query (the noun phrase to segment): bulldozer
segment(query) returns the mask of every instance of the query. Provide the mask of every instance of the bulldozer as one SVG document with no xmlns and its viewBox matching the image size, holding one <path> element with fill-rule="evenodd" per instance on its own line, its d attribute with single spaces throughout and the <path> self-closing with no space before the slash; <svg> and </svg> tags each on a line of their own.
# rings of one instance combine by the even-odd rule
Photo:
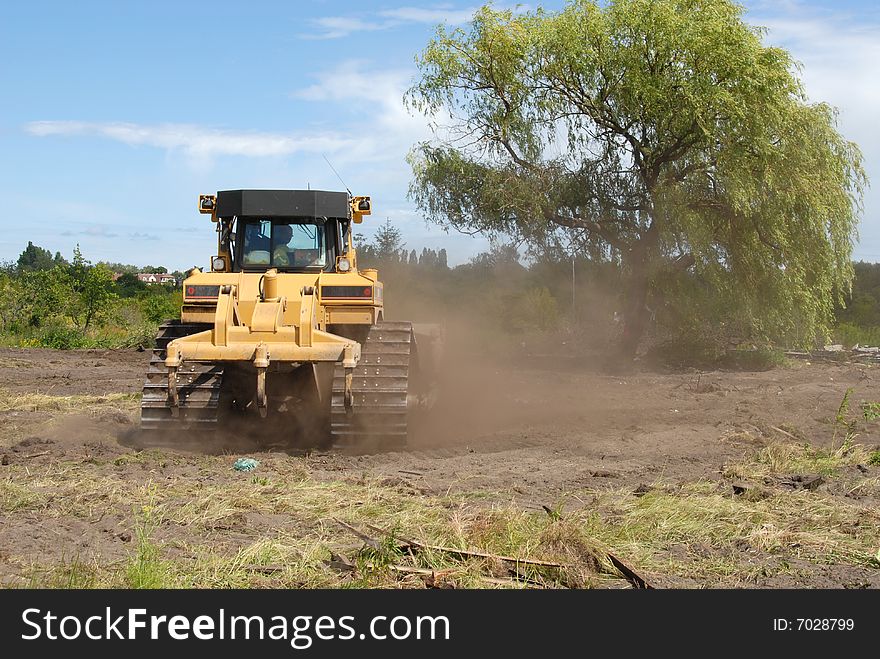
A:
<svg viewBox="0 0 880 659">
<path fill-rule="evenodd" d="M 375 268 L 359 269 L 351 232 L 372 210 L 370 197 L 343 192 L 315 190 L 242 190 L 199 195 L 198 211 L 209 216 L 217 231 L 217 251 L 206 270 L 193 268 L 184 281 L 180 319 L 165 322 L 159 328 L 144 385 L 141 409 L 141 429 L 206 431 L 244 427 L 251 434 L 282 435 L 289 443 L 327 448 L 334 445 L 376 449 L 405 447 L 420 414 L 429 411 L 437 394 L 432 376 L 442 341 L 437 327 L 423 327 L 418 333 L 411 322 L 385 320 L 384 287 Z"/>
</svg>

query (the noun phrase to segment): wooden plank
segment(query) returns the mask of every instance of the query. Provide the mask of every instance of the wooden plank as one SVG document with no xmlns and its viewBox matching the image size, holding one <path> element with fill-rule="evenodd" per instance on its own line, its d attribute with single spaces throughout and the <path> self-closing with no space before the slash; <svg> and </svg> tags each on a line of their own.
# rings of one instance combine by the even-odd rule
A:
<svg viewBox="0 0 880 659">
<path fill-rule="evenodd" d="M 770 425 L 769 428 L 783 435 L 788 437 L 793 440 L 799 442 L 803 441 L 794 435 L 776 426 Z"/>
<path fill-rule="evenodd" d="M 612 563 L 621 573 L 635 588 L 644 589 L 655 589 L 655 586 L 649 582 L 621 559 L 610 552 L 605 552 Z"/>
<path fill-rule="evenodd" d="M 569 567 L 563 564 L 552 562 L 533 559 L 525 559 L 470 550 L 465 550 L 454 548 L 428 544 L 413 540 L 404 538 L 398 535 L 397 537 L 404 543 L 402 549 L 408 548 L 414 548 L 420 550 L 434 551 L 456 555 L 467 558 L 485 558 L 525 565 L 530 565 L 560 569 Z M 380 533 L 385 533 L 380 529 L 371 525 L 367 525 L 373 530 Z"/>
<path fill-rule="evenodd" d="M 397 538 L 403 543 L 398 548 L 422 551 L 435 551 L 450 554 L 464 558 L 477 558 L 492 559 L 512 563 L 516 565 L 527 565 L 557 569 L 566 569 L 572 566 L 559 563 L 534 559 L 525 559 L 470 550 L 466 550 L 429 544 L 404 538 L 398 534 Z M 635 588 L 644 589 L 656 589 L 655 585 L 650 582 L 625 562 L 611 552 L 606 550 L 605 553 L 611 563 Z M 377 527 L 368 524 L 367 526 L 376 532 L 384 535 L 388 533 Z M 526 581 L 525 577 L 520 577 L 516 572 L 512 572 L 512 577 L 522 581 Z"/>
<path fill-rule="evenodd" d="M 379 542 L 343 521 L 336 518 L 332 518 L 335 522 L 363 541 L 372 548 L 377 550 L 381 550 L 381 546 Z"/>
<path fill-rule="evenodd" d="M 272 574 L 283 571 L 283 566 L 275 565 L 266 565 L 246 564 L 240 566 L 240 569 L 255 572 L 266 574 Z"/>
</svg>

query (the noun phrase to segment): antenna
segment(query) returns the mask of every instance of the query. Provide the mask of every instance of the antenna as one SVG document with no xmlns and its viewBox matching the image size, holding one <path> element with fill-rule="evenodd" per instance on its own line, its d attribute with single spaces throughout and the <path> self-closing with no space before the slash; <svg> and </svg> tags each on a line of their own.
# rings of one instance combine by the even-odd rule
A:
<svg viewBox="0 0 880 659">
<path fill-rule="evenodd" d="M 346 189 L 350 197 L 353 196 L 351 191 L 345 183 L 339 174 L 324 154 L 322 153 L 322 157 Z"/>
</svg>

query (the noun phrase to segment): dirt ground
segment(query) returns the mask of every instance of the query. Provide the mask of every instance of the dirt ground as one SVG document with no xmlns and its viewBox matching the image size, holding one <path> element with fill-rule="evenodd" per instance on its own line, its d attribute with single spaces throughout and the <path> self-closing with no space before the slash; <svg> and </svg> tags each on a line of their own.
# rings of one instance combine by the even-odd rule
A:
<svg viewBox="0 0 880 659">
<path fill-rule="evenodd" d="M 502 500 L 530 511 L 556 506 L 571 493 L 719 480 L 726 466 L 776 441 L 803 442 L 820 448 L 834 442 L 833 423 L 845 392 L 852 387 L 852 402 L 880 400 L 880 369 L 866 364 L 802 362 L 763 372 L 639 372 L 611 376 L 588 364 L 557 357 L 526 356 L 507 364 L 490 364 L 472 355 L 449 368 L 430 427 L 413 440 L 409 451 L 366 454 L 336 451 L 308 455 L 310 478 L 330 481 L 341 478 L 377 479 L 419 496 L 482 492 L 487 506 Z M 0 385 L 6 405 L 0 405 L 0 470 L 26 469 L 28 474 L 49 474 L 71 464 L 87 464 L 92 478 L 107 476 L 120 488 L 141 487 L 148 477 L 164 482 L 232 479 L 231 462 L 243 455 L 259 458 L 267 473 L 279 473 L 290 454 L 249 444 L 233 437 L 144 436 L 137 433 L 137 399 L 150 353 L 133 351 L 2 349 L 0 353 Z M 50 515 L 9 503 L 0 510 L 0 570 L 7 585 L 19 585 L 29 563 L 84 554 L 114 561 L 126 555 L 131 528 L 125 509 L 87 516 Z M 879 586 L 878 569 L 831 563 L 799 572 L 797 577 L 757 579 L 757 587 Z M 861 427 L 857 441 L 874 450 L 880 442 L 880 428 L 871 422 Z M 154 464 L 126 458 L 152 448 L 168 458 Z M 264 519 L 232 532 L 256 535 L 279 520 Z M 858 465 L 873 477 L 880 476 L 880 467 Z M 706 585 L 669 578 L 666 585 Z M 53 398 L 17 405 L 39 393 Z M 204 454 L 218 458 L 208 464 L 198 460 Z"/>
</svg>

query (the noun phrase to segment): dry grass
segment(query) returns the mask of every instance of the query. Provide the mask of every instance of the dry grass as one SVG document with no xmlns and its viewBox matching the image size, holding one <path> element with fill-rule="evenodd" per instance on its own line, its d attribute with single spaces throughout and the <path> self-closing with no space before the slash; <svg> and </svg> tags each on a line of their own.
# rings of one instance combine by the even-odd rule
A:
<svg viewBox="0 0 880 659">
<path fill-rule="evenodd" d="M 315 480 L 309 474 L 308 459 L 279 456 L 263 460 L 259 476 L 234 472 L 225 456 L 181 456 L 146 450 L 108 463 L 59 463 L 36 469 L 11 465 L 0 485 L 0 513 L 5 517 L 31 514 L 48 523 L 77 519 L 89 524 L 114 515 L 133 537 L 124 560 L 107 561 L 95 554 L 40 565 L 33 556 L 13 556 L 28 585 L 54 587 L 70 585 L 126 587 L 425 587 L 426 575 L 402 573 L 394 566 L 434 571 L 434 581 L 462 587 L 597 587 L 623 583 L 605 556 L 609 549 L 652 577 L 705 586 L 743 586 L 774 575 L 798 574 L 789 563 L 877 568 L 880 545 L 880 514 L 874 502 L 864 503 L 835 492 L 764 488 L 758 497 L 734 496 L 727 482 L 656 483 L 651 491 L 638 495 L 625 489 L 576 492 L 557 504 L 558 516 L 526 511 L 514 505 L 486 504 L 485 495 L 424 496 L 368 479 Z M 726 467 L 726 474 L 756 483 L 768 475 L 825 467 L 830 474 L 864 457 L 860 446 L 824 453 L 793 444 L 767 446 L 742 463 Z M 413 556 L 399 551 L 396 537 L 412 538 L 430 544 L 565 564 L 566 569 L 520 568 L 521 582 L 510 580 L 510 564 L 487 558 L 462 559 L 442 551 L 422 551 Z M 362 549 L 362 543 L 335 523 L 334 517 L 367 531 L 370 524 L 387 532 L 368 531 L 380 541 L 380 549 Z M 332 552 L 346 556 L 359 567 L 354 573 L 337 572 L 324 565 Z M 877 477 L 865 475 L 855 488 L 876 488 Z"/>
<path fill-rule="evenodd" d="M 775 442 L 764 447 L 750 460 L 725 467 L 725 476 L 750 480 L 760 480 L 780 475 L 801 474 L 817 474 L 825 476 L 834 476 L 844 467 L 870 464 L 872 452 L 862 445 L 845 440 L 839 444 L 828 447 L 813 447 L 806 443 L 801 444 L 786 442 Z"/>
<path fill-rule="evenodd" d="M 16 394 L 0 388 L 0 412 L 68 412 L 81 410 L 89 408 L 113 406 L 111 407 L 133 408 L 140 399 L 139 394 L 119 393 L 112 393 L 100 396 L 80 395 L 57 396 L 37 393 Z"/>
</svg>

